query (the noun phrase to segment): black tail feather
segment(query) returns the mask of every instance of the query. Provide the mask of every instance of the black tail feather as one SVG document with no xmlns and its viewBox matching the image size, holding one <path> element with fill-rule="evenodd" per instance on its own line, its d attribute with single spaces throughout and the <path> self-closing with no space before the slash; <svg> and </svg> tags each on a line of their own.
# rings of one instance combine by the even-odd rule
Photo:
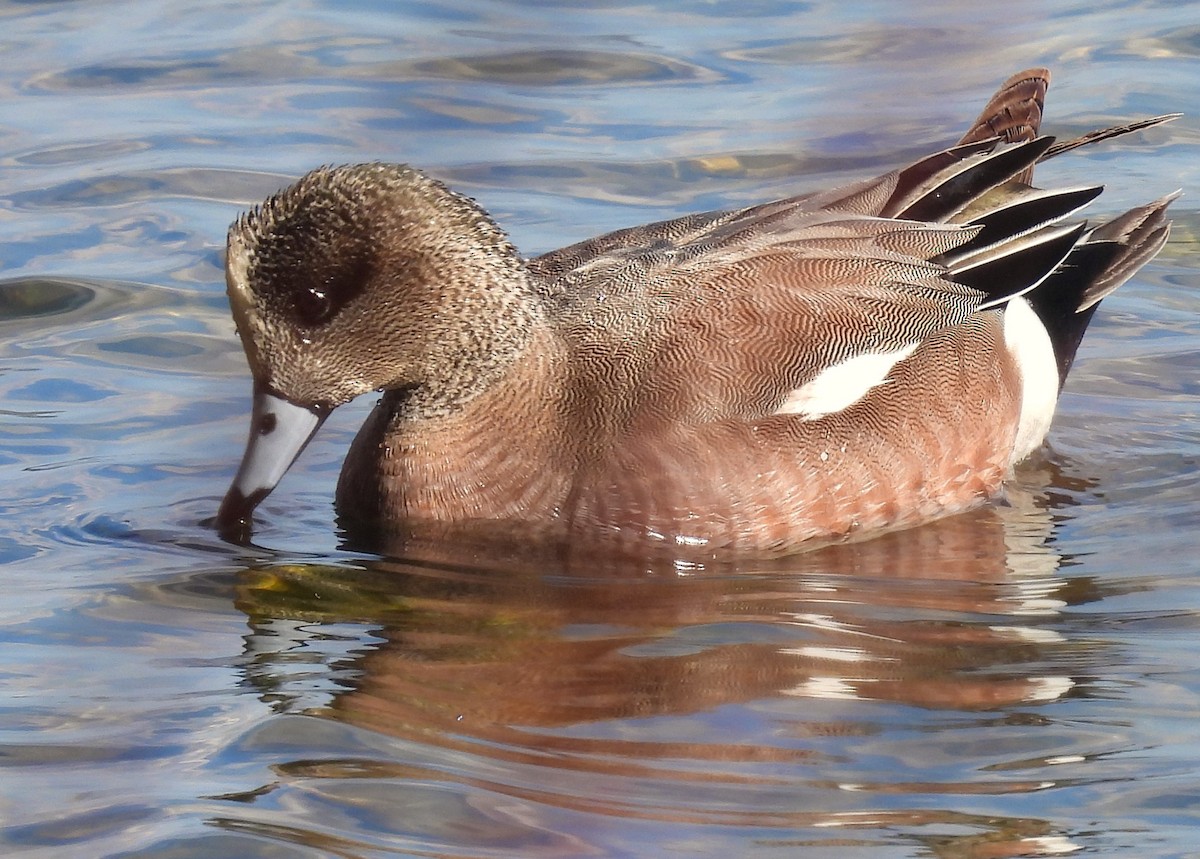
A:
<svg viewBox="0 0 1200 859">
<path fill-rule="evenodd" d="M 1036 289 L 1064 263 L 1077 245 L 1086 228 L 1084 223 L 1074 225 L 1046 227 L 1033 233 L 1011 239 L 989 254 L 972 256 L 967 264 L 951 263 L 949 276 L 955 281 L 978 290 L 990 296 L 984 307 L 1002 304 L 1013 297 Z"/>
<path fill-rule="evenodd" d="M 945 221 L 979 197 L 1028 170 L 1041 158 L 1055 141 L 1050 136 L 997 148 L 999 140 L 990 141 L 991 149 L 980 152 L 978 148 L 990 142 L 958 147 L 927 159 L 901 172 L 897 190 L 881 214 L 885 217 L 922 221 Z M 936 163 L 935 159 L 962 152 L 972 153 L 951 165 L 935 171 L 925 182 L 912 182 Z"/>
<path fill-rule="evenodd" d="M 1106 271 L 1119 257 L 1123 248 L 1115 242 L 1096 242 L 1077 245 L 1065 261 L 1038 287 L 1025 296 L 1047 330 L 1057 362 L 1060 390 L 1064 384 L 1086 330 L 1099 304 L 1095 303 L 1080 310 L 1081 296 L 1086 292 L 1087 286 L 1103 276 Z"/>
<path fill-rule="evenodd" d="M 1008 195 L 1002 200 L 996 199 L 997 195 L 991 195 L 979 212 L 964 212 L 960 220 L 982 228 L 977 236 L 953 250 L 954 259 L 965 261 L 968 256 L 1042 226 L 1055 223 L 1080 210 L 1103 192 L 1102 185 L 1074 189 L 1045 191 L 1031 188 L 1025 191 Z"/>
<path fill-rule="evenodd" d="M 1172 194 L 1145 206 L 1136 208 L 1097 228 L 1083 238 L 1050 276 L 1025 296 L 1048 332 L 1058 364 L 1060 388 L 1065 381 L 1087 327 L 1101 300 L 1121 285 L 1160 250 L 1168 238 L 1170 226 L 1165 217 L 1166 208 L 1178 194 Z"/>
</svg>

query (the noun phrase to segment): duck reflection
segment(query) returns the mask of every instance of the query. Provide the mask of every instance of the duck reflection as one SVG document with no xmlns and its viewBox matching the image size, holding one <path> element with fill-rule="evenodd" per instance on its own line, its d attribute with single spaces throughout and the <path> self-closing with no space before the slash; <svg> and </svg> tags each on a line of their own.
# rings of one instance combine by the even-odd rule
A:
<svg viewBox="0 0 1200 859">
<path fill-rule="evenodd" d="M 579 557 L 555 567 L 502 563 L 446 546 L 405 546 L 410 554 L 345 566 L 273 566 L 246 571 L 238 587 L 238 605 L 252 621 L 250 678 L 279 705 L 455 755 L 468 754 L 486 762 L 469 780 L 490 790 L 572 808 L 702 821 L 715 802 L 740 823 L 761 824 L 780 815 L 755 803 L 697 799 L 696 785 L 780 785 L 820 791 L 854 782 L 857 792 L 1023 792 L 1045 788 L 1043 778 L 1019 779 L 1010 770 L 991 784 L 931 784 L 921 763 L 883 770 L 853 757 L 870 745 L 896 743 L 878 723 L 878 701 L 915 708 L 914 727 L 947 710 L 989 725 L 1008 718 L 1038 719 L 1029 709 L 1070 694 L 1086 660 L 1056 628 L 1063 605 L 1093 598 L 1086 582 L 1068 582 L 1057 575 L 1064 558 L 1054 551 L 1054 511 L 1040 485 L 1083 489 L 1046 462 L 1012 487 L 1008 506 L 994 506 L 860 543 L 830 546 L 792 559 L 748 568 L 633 568 L 625 574 Z M 345 632 L 347 623 L 361 632 L 325 666 L 337 676 L 319 703 L 311 699 L 312 675 L 298 678 L 292 666 L 297 648 Z M 626 797 L 597 798 L 596 789 L 570 779 L 618 778 Z M 668 801 L 645 780 L 692 786 Z M 830 825 L 837 813 L 805 811 L 808 825 Z M 303 775 L 346 775 L 336 765 L 322 764 Z M 638 790 L 657 798 L 639 809 Z"/>
<path fill-rule="evenodd" d="M 492 569 L 474 552 L 456 555 L 454 546 L 422 546 L 416 558 L 387 558 L 350 568 L 275 566 L 247 572 L 239 589 L 239 607 L 271 637 L 258 645 L 261 669 L 269 672 L 274 619 L 288 617 L 320 622 L 370 624 L 379 640 L 353 658 L 359 679 L 333 701 L 328 715 L 387 732 L 446 731 L 490 740 L 517 730 L 705 710 L 733 703 L 786 696 L 889 700 L 924 707 L 978 710 L 1057 698 L 1071 687 L 1071 680 L 1021 668 L 1054 663 L 1045 654 L 1064 644 L 1052 622 L 1064 602 L 1064 581 L 1054 575 L 1063 559 L 1053 550 L 1053 513 L 1030 487 L 1051 475 L 1033 472 L 1011 490 L 1008 506 L 994 506 L 860 543 L 834 545 L 794 558 L 751 568 L 634 569 L 626 576 L 576 557 L 569 566 Z"/>
</svg>

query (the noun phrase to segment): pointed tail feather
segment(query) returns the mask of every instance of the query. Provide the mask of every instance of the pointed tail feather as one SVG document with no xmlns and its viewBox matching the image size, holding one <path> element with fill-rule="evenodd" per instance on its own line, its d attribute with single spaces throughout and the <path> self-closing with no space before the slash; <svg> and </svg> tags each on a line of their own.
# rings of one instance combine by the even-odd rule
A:
<svg viewBox="0 0 1200 859">
<path fill-rule="evenodd" d="M 1121 251 L 1103 273 L 1092 281 L 1083 293 L 1077 309 L 1083 311 L 1094 306 L 1125 282 L 1160 251 L 1169 237 L 1170 223 L 1166 218 L 1166 210 L 1170 203 L 1179 197 L 1181 192 L 1177 191 L 1151 203 L 1134 209 L 1097 228 L 1084 241 L 1084 245 L 1094 242 L 1112 242 L 1117 244 Z"/>
<path fill-rule="evenodd" d="M 1183 113 L 1171 113 L 1096 130 L 1064 142 L 1056 142 L 1042 157 L 1042 162 L 1084 145 L 1088 145 L 1170 122 L 1183 116 Z"/>
<path fill-rule="evenodd" d="M 1125 282 L 1160 250 L 1168 238 L 1170 227 L 1165 215 L 1167 206 L 1177 197 L 1175 193 L 1128 212 L 1086 234 L 1052 275 L 1026 296 L 1047 331 L 1056 356 L 1061 387 L 1067 376 L 1087 327 L 1101 300 Z"/>
</svg>

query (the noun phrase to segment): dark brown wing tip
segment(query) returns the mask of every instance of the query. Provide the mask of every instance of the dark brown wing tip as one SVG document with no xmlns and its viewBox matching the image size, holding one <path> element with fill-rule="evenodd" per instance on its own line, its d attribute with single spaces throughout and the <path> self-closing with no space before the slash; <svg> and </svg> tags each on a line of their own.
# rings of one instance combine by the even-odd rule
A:
<svg viewBox="0 0 1200 859">
<path fill-rule="evenodd" d="M 1007 79 L 989 101 L 977 119 L 960 141 L 960 145 L 996 137 L 1010 143 L 1032 140 L 1038 136 L 1043 112 L 1045 97 L 1050 81 L 1049 69 L 1035 67 L 1018 72 Z"/>
</svg>

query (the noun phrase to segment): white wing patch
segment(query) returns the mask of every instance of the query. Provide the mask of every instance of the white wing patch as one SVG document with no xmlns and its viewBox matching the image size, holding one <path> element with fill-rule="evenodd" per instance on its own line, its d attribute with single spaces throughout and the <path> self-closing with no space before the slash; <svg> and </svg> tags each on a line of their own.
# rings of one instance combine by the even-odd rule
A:
<svg viewBox="0 0 1200 859">
<path fill-rule="evenodd" d="M 790 414 L 800 415 L 804 420 L 815 420 L 843 410 L 862 399 L 874 388 L 889 381 L 888 375 L 896 364 L 911 355 L 920 343 L 913 343 L 893 351 L 865 353 L 853 356 L 822 370 L 818 375 L 801 387 L 790 392 L 773 414 L 779 415 Z"/>
</svg>

